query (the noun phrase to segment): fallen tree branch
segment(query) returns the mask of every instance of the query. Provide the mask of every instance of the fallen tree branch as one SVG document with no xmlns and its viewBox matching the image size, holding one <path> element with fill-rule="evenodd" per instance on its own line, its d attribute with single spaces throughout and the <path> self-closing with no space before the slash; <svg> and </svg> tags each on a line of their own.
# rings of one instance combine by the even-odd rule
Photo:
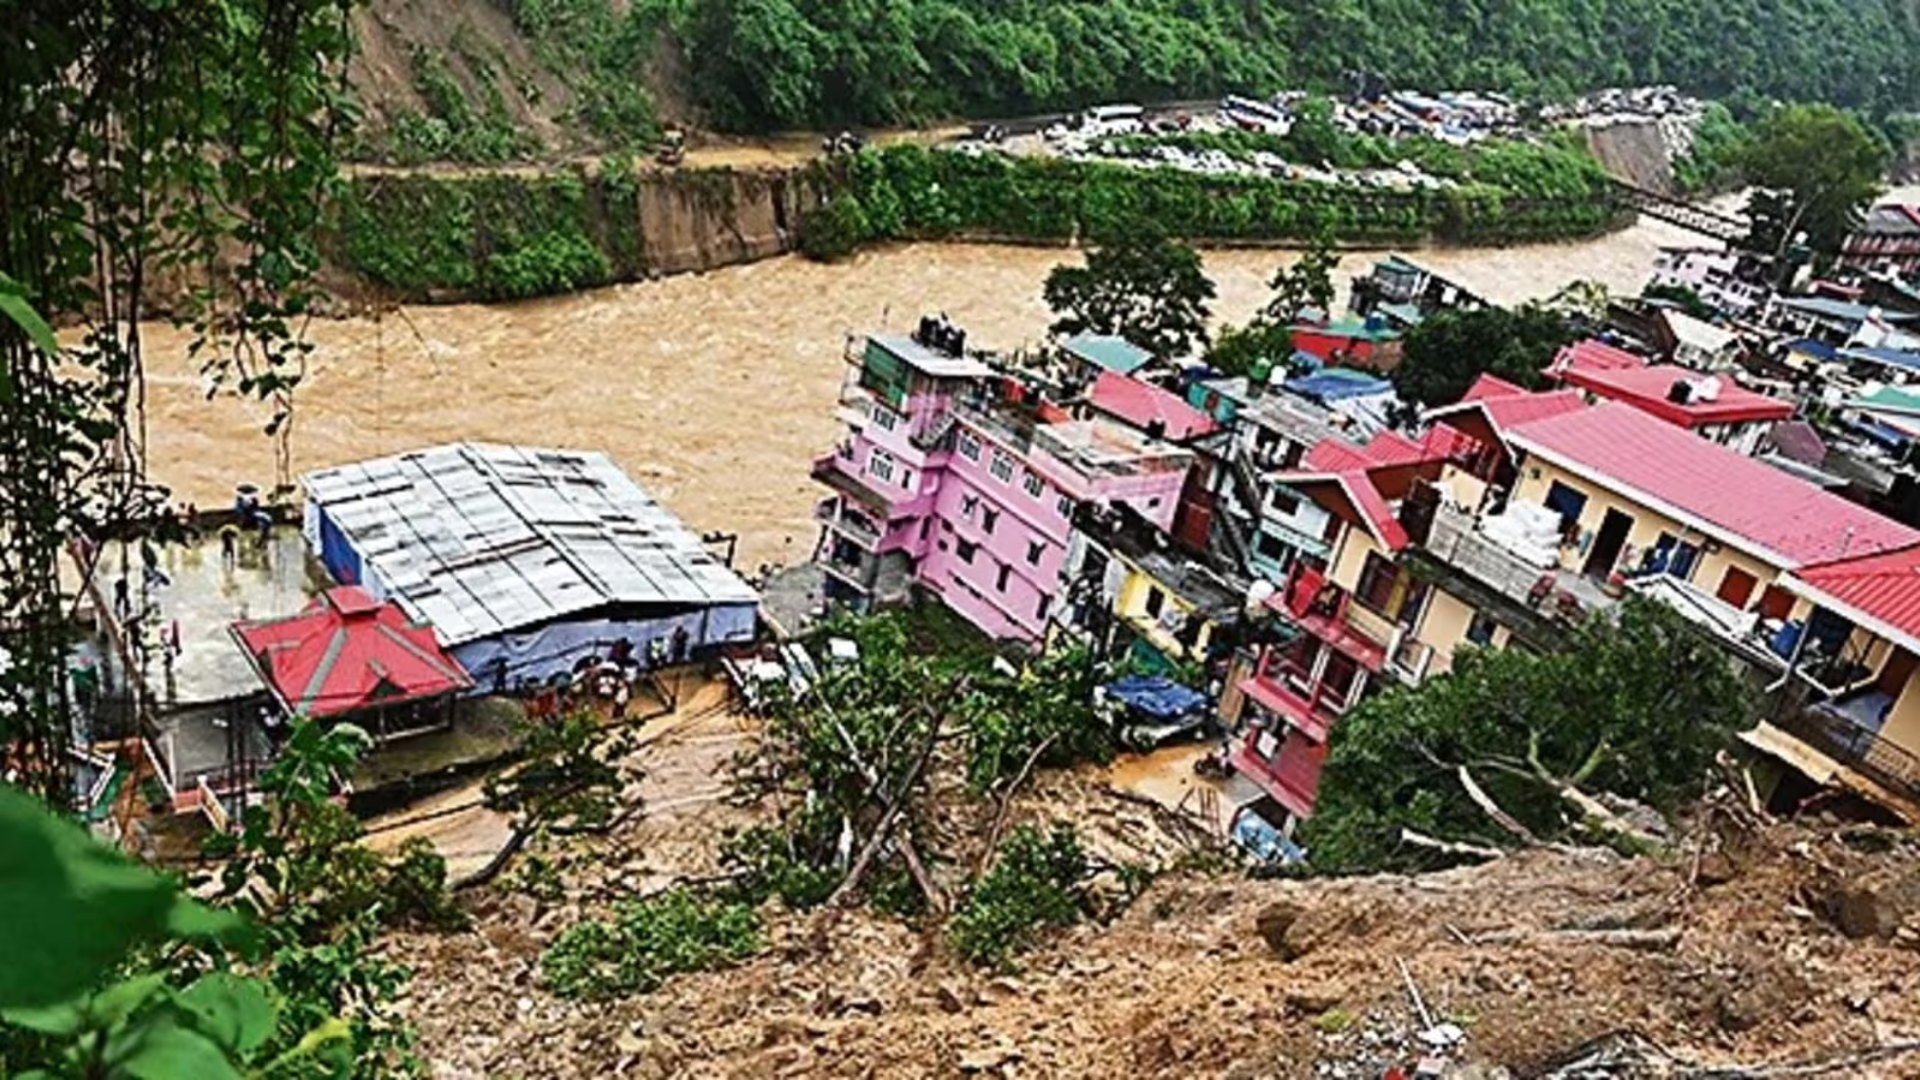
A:
<svg viewBox="0 0 1920 1080">
<path fill-rule="evenodd" d="M 1014 795 L 1033 770 L 1037 762 L 1056 740 L 1057 733 L 1047 736 L 1030 752 L 1021 768 L 1001 793 L 995 816 L 991 825 L 985 849 L 976 866 L 976 876 L 984 874 L 997 848 L 1005 828 Z"/>
<path fill-rule="evenodd" d="M 1491 860 L 1505 857 L 1509 852 L 1496 848 L 1438 839 L 1402 826 L 1399 837 L 1404 843 L 1452 855 Z"/>
<path fill-rule="evenodd" d="M 1570 928 L 1541 930 L 1525 929 L 1499 930 L 1467 936 L 1467 942 L 1475 946 L 1502 945 L 1535 940 L 1546 940 L 1593 944 L 1639 951 L 1660 952 L 1672 950 L 1679 943 L 1681 932 L 1677 929 L 1640 930 L 1636 929 L 1588 929 Z"/>
<path fill-rule="evenodd" d="M 1920 1040 L 1905 1040 L 1818 1061 L 1772 1065 L 1743 1065 L 1696 1067 L 1677 1074 L 1683 1080 L 1775 1080 L 1779 1078 L 1828 1076 L 1843 1073 L 1854 1076 L 1859 1066 L 1888 1060 L 1920 1052 Z"/>
<path fill-rule="evenodd" d="M 1537 845 L 1541 842 L 1529 829 L 1496 803 L 1492 799 L 1478 783 L 1467 766 L 1463 764 L 1457 767 L 1457 777 L 1470 799 L 1504 830 L 1528 845 Z"/>
<path fill-rule="evenodd" d="M 875 857 L 891 835 L 910 799 L 911 790 L 929 763 L 941 728 L 947 718 L 948 710 L 944 705 L 934 714 L 913 762 L 904 774 L 889 798 L 881 819 L 859 853 L 845 878 L 829 897 L 825 906 L 831 908 L 840 907 L 861 882 L 870 868 Z M 949 693 L 948 700 L 964 692 L 969 679 L 962 677 Z M 929 903 L 937 903 L 937 891 L 929 891 Z M 931 881 L 921 881 L 923 889 L 931 890 Z"/>
<path fill-rule="evenodd" d="M 525 845 L 537 828 L 531 824 L 524 824 L 514 828 L 507 842 L 482 868 L 452 884 L 451 891 L 462 891 L 482 886 L 494 880 L 506 867 L 512 859 Z"/>
</svg>

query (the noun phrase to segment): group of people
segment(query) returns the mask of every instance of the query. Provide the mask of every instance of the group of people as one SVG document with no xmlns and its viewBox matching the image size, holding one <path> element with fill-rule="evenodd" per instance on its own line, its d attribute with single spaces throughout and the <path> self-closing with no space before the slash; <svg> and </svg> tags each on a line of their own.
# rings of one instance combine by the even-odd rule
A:
<svg viewBox="0 0 1920 1080">
<path fill-rule="evenodd" d="M 612 720 L 623 720 L 631 702 L 634 682 L 643 673 L 686 662 L 692 637 L 684 627 L 676 627 L 669 635 L 648 640 L 637 652 L 634 642 L 625 638 L 613 642 L 605 655 L 591 654 L 582 656 L 568 673 L 558 675 L 544 685 L 526 688 L 527 713 L 530 719 L 542 721 L 559 716 L 570 695 L 580 695 L 607 702 Z"/>
</svg>

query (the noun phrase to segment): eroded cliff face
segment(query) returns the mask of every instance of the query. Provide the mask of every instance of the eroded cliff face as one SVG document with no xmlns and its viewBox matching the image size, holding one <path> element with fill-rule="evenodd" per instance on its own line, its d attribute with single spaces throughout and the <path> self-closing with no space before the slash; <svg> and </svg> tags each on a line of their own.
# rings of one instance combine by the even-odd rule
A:
<svg viewBox="0 0 1920 1080">
<path fill-rule="evenodd" d="M 336 294 L 380 300 L 444 302 L 521 299 L 680 273 L 704 271 L 782 254 L 797 245 L 797 225 L 820 201 L 827 182 L 823 169 L 810 165 L 665 169 L 589 162 L 557 169 L 357 170 L 334 208 L 327 246 Z"/>
<path fill-rule="evenodd" d="M 1586 127 L 1587 146 L 1606 170 L 1617 179 L 1645 189 L 1669 195 L 1677 193 L 1672 163 L 1691 147 L 1693 135 L 1692 121 L 1684 118 L 1662 118 L 1614 122 Z"/>
<path fill-rule="evenodd" d="M 794 249 L 797 222 L 819 199 L 800 175 L 790 170 L 769 168 L 753 170 L 694 170 L 649 172 L 638 176 L 637 217 L 628 224 L 637 230 L 647 273 L 655 275 L 700 271 L 767 258 Z"/>
</svg>

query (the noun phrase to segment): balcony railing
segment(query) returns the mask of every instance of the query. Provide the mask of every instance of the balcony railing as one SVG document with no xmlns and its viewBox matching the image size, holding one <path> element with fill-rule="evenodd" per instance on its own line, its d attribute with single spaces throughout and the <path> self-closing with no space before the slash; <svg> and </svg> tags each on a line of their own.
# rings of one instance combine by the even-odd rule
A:
<svg viewBox="0 0 1920 1080">
<path fill-rule="evenodd" d="M 879 544 L 882 534 L 872 523 L 846 511 L 839 499 L 829 498 L 816 506 L 814 517 L 868 550 Z"/>
<path fill-rule="evenodd" d="M 1891 742 L 1860 726 L 1844 715 L 1814 705 L 1787 711 L 1773 723 L 1804 743 L 1890 790 L 1911 798 L 1920 799 L 1920 755 Z"/>
<path fill-rule="evenodd" d="M 1436 560 L 1472 578 L 1515 603 L 1542 610 L 1542 614 L 1575 616 L 1584 611 L 1613 605 L 1617 601 L 1603 592 L 1599 585 L 1578 574 L 1555 567 L 1541 567 L 1521 558 L 1480 531 L 1473 516 L 1442 502 L 1432 514 L 1426 552 Z"/>
</svg>

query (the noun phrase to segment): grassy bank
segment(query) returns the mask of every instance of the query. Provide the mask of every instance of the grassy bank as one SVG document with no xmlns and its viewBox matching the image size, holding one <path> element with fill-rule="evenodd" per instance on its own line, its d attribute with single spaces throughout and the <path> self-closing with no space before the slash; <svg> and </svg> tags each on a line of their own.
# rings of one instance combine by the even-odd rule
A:
<svg viewBox="0 0 1920 1080">
<path fill-rule="evenodd" d="M 1430 243 L 1500 245 L 1589 237 L 1629 222 L 1610 198 L 1604 173 L 1588 157 L 1586 167 L 1560 163 L 1539 185 L 1469 179 L 1448 190 L 1389 191 L 1358 186 L 1292 182 L 1268 177 L 1218 176 L 1097 162 L 945 153 L 912 146 L 897 146 L 862 155 L 845 166 L 834 203 L 809 219 L 808 252 L 829 257 L 870 241 L 959 237 L 1051 241 L 1120 234 L 1147 220 L 1191 242 L 1248 243 L 1304 241 L 1329 230 L 1343 243 L 1413 245 Z"/>
</svg>

